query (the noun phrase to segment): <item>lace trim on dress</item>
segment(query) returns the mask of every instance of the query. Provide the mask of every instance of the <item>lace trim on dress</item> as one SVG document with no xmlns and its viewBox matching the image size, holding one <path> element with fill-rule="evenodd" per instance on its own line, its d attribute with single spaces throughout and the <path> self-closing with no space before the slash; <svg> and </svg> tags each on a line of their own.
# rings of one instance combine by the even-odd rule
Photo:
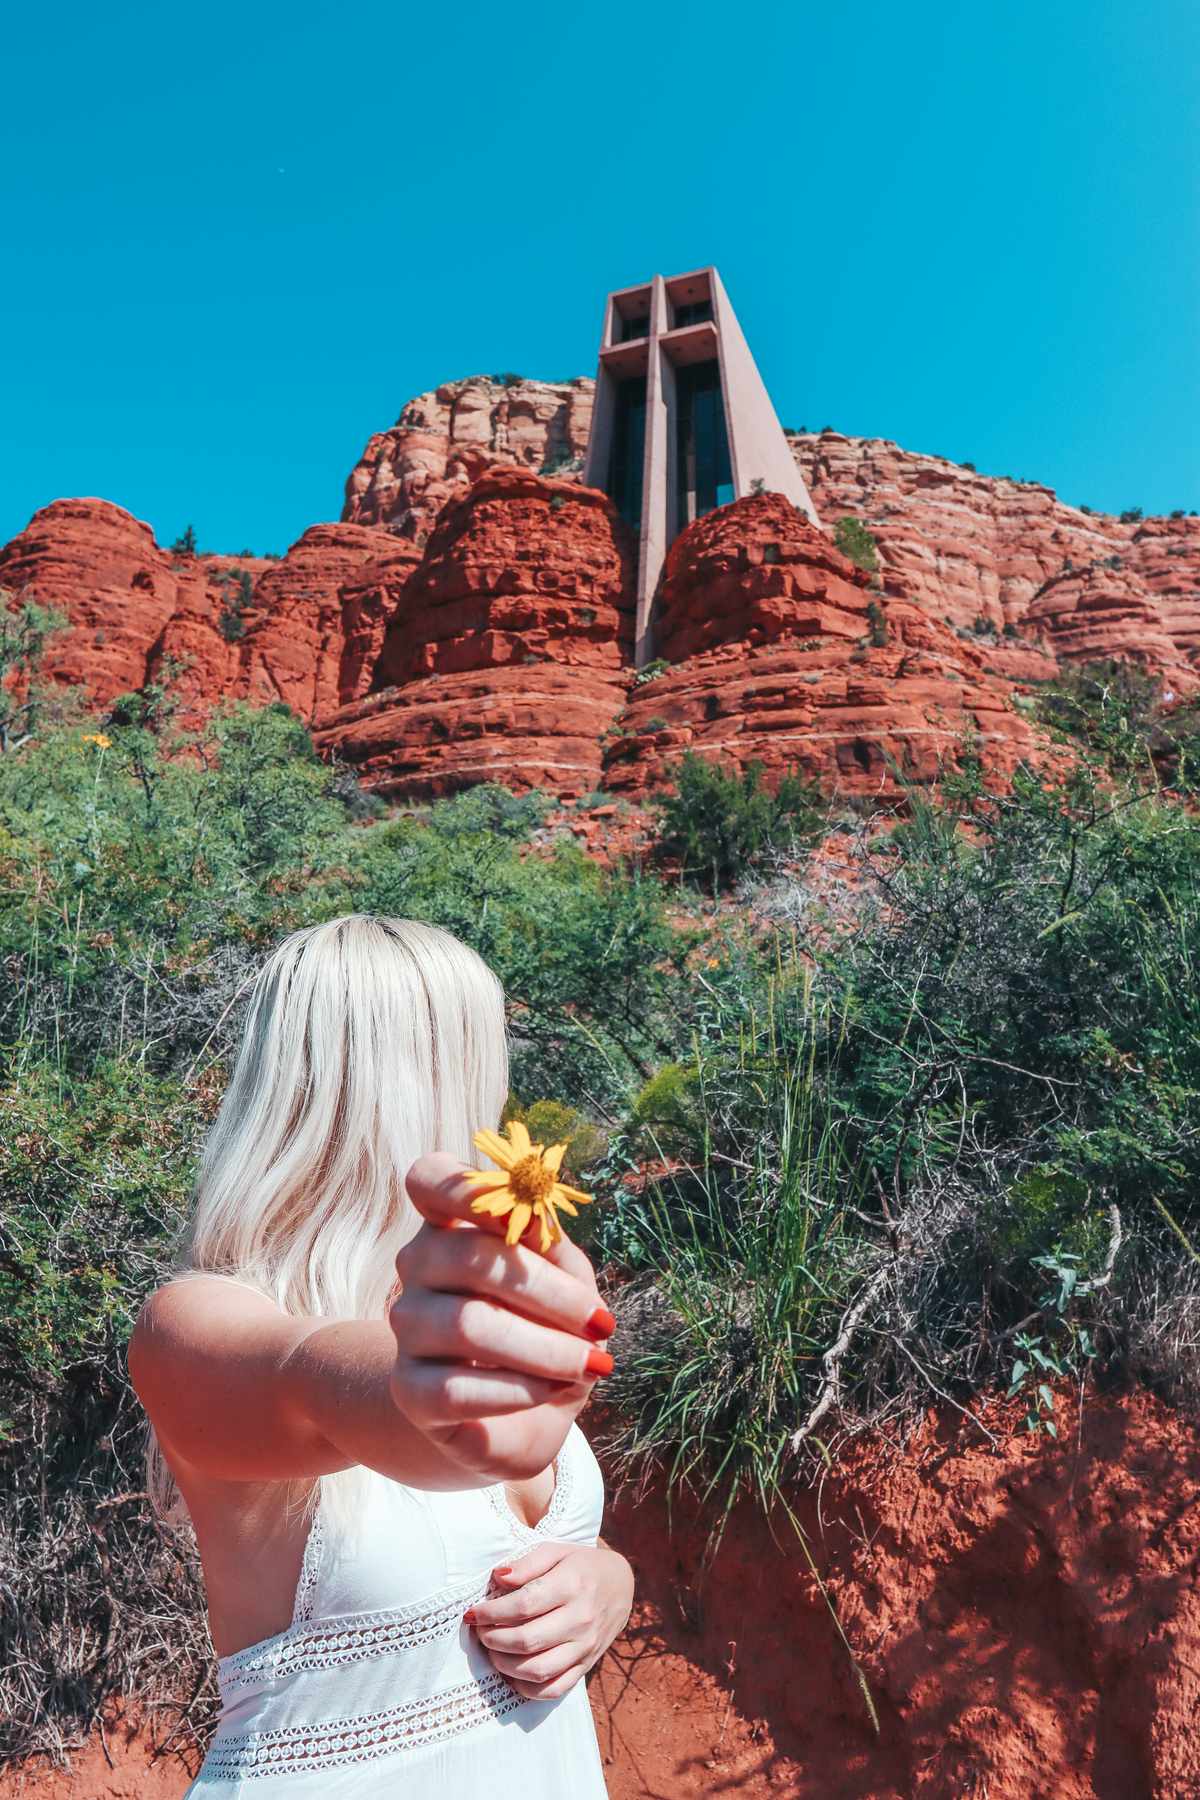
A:
<svg viewBox="0 0 1200 1800">
<path fill-rule="evenodd" d="M 324 1545 L 324 1534 L 320 1511 L 314 1514 L 306 1543 L 295 1595 L 292 1624 L 295 1625 L 312 1618 L 315 1594 L 323 1557 Z"/>
<path fill-rule="evenodd" d="M 567 1509 L 573 1488 L 571 1464 L 573 1459 L 566 1449 L 571 1440 L 569 1434 L 555 1462 L 555 1485 L 548 1509 L 532 1528 L 516 1514 L 509 1501 L 503 1484 L 485 1490 L 493 1507 L 519 1538 L 530 1540 L 549 1534 Z"/>
<path fill-rule="evenodd" d="M 219 1732 L 204 1762 L 204 1774 L 226 1779 L 300 1773 L 364 1761 L 459 1735 L 492 1718 L 498 1719 L 525 1702 L 500 1674 L 494 1673 L 437 1694 L 381 1711 L 313 1725 L 302 1725 L 223 1736 Z"/>
<path fill-rule="evenodd" d="M 484 1598 L 491 1591 L 491 1580 L 474 1577 L 442 1597 L 415 1603 L 405 1607 L 321 1619 L 220 1660 L 219 1679 L 222 1692 L 303 1671 L 333 1668 L 454 1636 L 460 1630 L 464 1608 Z"/>
</svg>

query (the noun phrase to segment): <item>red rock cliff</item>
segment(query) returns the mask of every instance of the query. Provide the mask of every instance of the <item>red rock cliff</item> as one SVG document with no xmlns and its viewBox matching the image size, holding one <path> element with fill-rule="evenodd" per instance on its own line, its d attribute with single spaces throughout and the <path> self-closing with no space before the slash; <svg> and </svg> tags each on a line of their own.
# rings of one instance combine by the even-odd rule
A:
<svg viewBox="0 0 1200 1800">
<path fill-rule="evenodd" d="M 672 763 L 689 750 L 743 767 L 756 760 L 775 778 L 793 766 L 844 794 L 883 795 L 896 792 L 895 766 L 910 780 L 931 782 L 968 736 L 976 742 L 991 772 L 1000 779 L 1037 750 L 1032 728 L 1014 705 L 1012 684 L 988 672 L 981 650 L 911 602 L 870 590 L 867 577 L 778 495 L 766 494 L 742 500 L 696 521 L 672 546 L 664 569 L 656 644 L 672 667 L 635 685 L 606 745 L 605 786 L 618 793 L 640 793 L 661 785 Z"/>
<path fill-rule="evenodd" d="M 629 660 L 629 543 L 606 500 L 578 485 L 592 385 L 474 378 L 417 398 L 392 430 L 375 436 L 349 481 L 344 522 L 310 527 L 281 561 L 178 556 L 159 549 L 147 527 L 104 501 L 57 501 L 0 553 L 0 584 L 66 609 L 73 630 L 51 650 L 51 667 L 62 679 L 84 681 L 100 704 L 161 670 L 169 656 L 189 664 L 180 684 L 197 709 L 224 695 L 286 701 L 382 793 L 424 795 L 487 778 L 578 794 L 605 781 L 621 792 L 644 792 L 685 747 L 778 770 L 794 762 L 851 793 L 886 790 L 889 759 L 926 780 L 967 731 L 1001 778 L 1033 745 L 1013 685 L 1050 678 L 1064 660 L 1131 657 L 1157 672 L 1178 695 L 1200 687 L 1200 519 L 1117 520 L 1066 506 L 1039 485 L 992 477 L 882 441 L 801 434 L 792 443 L 828 531 L 817 534 L 773 495 L 754 497 L 700 521 L 673 546 L 658 601 L 657 650 L 673 667 L 649 684 L 633 683 Z M 875 591 L 833 548 L 830 533 L 849 514 L 873 532 L 881 562 Z"/>
<path fill-rule="evenodd" d="M 497 467 L 445 509 L 420 564 L 400 585 L 369 693 L 342 708 L 317 737 L 318 746 L 354 765 L 366 785 L 385 796 L 429 796 L 486 779 L 580 795 L 599 786 L 602 738 L 623 702 L 632 653 L 631 538 L 608 499 L 594 490 Z"/>
<path fill-rule="evenodd" d="M 534 472 L 553 473 L 580 466 L 590 427 L 593 383 L 582 378 L 562 384 L 480 376 L 444 385 L 407 403 L 394 427 L 373 436 L 347 481 L 342 520 L 362 524 L 388 524 L 403 536 L 424 542 L 447 499 L 461 496 L 478 476 L 497 463 L 514 464 Z"/>
</svg>

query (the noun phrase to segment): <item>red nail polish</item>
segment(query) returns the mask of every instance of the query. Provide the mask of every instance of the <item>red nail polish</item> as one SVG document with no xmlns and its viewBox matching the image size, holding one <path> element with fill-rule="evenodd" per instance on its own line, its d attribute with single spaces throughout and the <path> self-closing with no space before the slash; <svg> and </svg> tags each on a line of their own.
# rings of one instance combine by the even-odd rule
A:
<svg viewBox="0 0 1200 1800">
<path fill-rule="evenodd" d="M 601 1376 L 606 1376 L 610 1374 L 615 1366 L 613 1357 L 606 1351 L 596 1348 L 591 1348 L 588 1353 L 585 1365 L 586 1372 Z"/>
<path fill-rule="evenodd" d="M 502 1565 L 495 1568 L 493 1571 L 493 1577 L 505 1577 L 512 1573 L 512 1565 Z"/>
<path fill-rule="evenodd" d="M 615 1316 L 610 1310 L 602 1306 L 597 1306 L 588 1319 L 585 1328 L 588 1335 L 600 1341 L 612 1336 L 616 1326 Z"/>
<path fill-rule="evenodd" d="M 463 1616 L 464 1623 L 471 1627 L 475 1626 L 476 1614 L 474 1609 L 468 1609 Z"/>
</svg>

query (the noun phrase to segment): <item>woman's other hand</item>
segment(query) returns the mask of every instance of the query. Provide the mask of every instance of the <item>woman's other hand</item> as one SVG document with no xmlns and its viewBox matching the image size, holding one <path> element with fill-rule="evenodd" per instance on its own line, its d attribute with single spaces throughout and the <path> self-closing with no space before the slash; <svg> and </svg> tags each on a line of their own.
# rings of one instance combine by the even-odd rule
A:
<svg viewBox="0 0 1200 1800">
<path fill-rule="evenodd" d="M 550 1541 L 536 1546 L 510 1568 L 493 1571 L 494 1581 L 504 1592 L 478 1604 L 466 1616 L 497 1670 L 527 1699 L 554 1699 L 568 1692 L 594 1665 L 626 1625 L 632 1605 L 634 1576 L 627 1560 L 603 1544 L 594 1547 Z"/>
<path fill-rule="evenodd" d="M 462 1465 L 502 1480 L 526 1480 L 548 1468 L 596 1380 L 612 1368 L 611 1358 L 598 1345 L 613 1329 L 612 1316 L 600 1303 L 591 1262 L 565 1238 L 543 1255 L 522 1245 L 506 1246 L 503 1222 L 471 1213 L 470 1202 L 477 1190 L 464 1167 L 446 1155 L 430 1155 L 414 1164 L 407 1177 L 408 1192 L 426 1222 L 395 1259 L 402 1290 L 388 1314 L 397 1352 L 392 1378 L 393 1401 L 406 1418 Z"/>
</svg>

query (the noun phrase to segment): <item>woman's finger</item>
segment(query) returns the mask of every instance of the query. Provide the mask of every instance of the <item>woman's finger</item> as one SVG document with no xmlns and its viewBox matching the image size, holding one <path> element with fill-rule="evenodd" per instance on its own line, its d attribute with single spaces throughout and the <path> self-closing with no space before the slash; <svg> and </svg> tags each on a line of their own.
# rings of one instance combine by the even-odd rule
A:
<svg viewBox="0 0 1200 1800">
<path fill-rule="evenodd" d="M 489 1649 L 512 1657 L 533 1656 L 570 1642 L 580 1643 L 586 1633 L 587 1621 L 581 1608 L 573 1606 L 559 1606 L 524 1624 L 505 1626 L 492 1624 L 480 1616 L 483 1604 L 475 1608 L 474 1628 L 482 1643 Z"/>
<path fill-rule="evenodd" d="M 538 1618 L 560 1607 L 572 1597 L 576 1591 L 567 1568 L 562 1567 L 565 1556 L 524 1576 L 520 1584 L 510 1591 L 498 1593 L 479 1603 L 475 1609 L 478 1619 L 489 1627 L 510 1627 Z M 513 1577 L 492 1577 L 508 1588 Z M 568 1554 L 571 1546 L 555 1546 Z"/>
<path fill-rule="evenodd" d="M 393 1390 L 400 1392 L 397 1403 L 408 1418 L 422 1427 L 501 1417 L 547 1403 L 563 1395 L 563 1384 L 521 1374 L 474 1368 L 458 1363 L 405 1360 L 398 1374 L 393 1376 Z"/>
<path fill-rule="evenodd" d="M 588 1665 L 580 1661 L 552 1681 L 541 1684 L 525 1682 L 519 1679 L 511 1681 L 510 1685 L 524 1698 L 535 1701 L 547 1701 L 560 1699 L 566 1694 L 586 1675 Z"/>
<path fill-rule="evenodd" d="M 516 1656 L 488 1651 L 490 1659 L 495 1668 L 511 1680 L 522 1681 L 538 1686 L 556 1679 L 580 1661 L 584 1648 L 581 1644 L 568 1642 L 553 1647 L 534 1656 Z"/>
<path fill-rule="evenodd" d="M 577 1278 L 592 1290 L 596 1288 L 595 1272 L 591 1261 L 583 1250 L 564 1234 L 545 1254 L 545 1260 Z"/>
<path fill-rule="evenodd" d="M 547 1574 L 560 1563 L 574 1555 L 581 1546 L 572 1542 L 544 1539 L 511 1564 L 504 1565 L 503 1574 L 498 1570 L 493 1571 L 493 1580 L 499 1584 L 504 1598 L 531 1580 Z"/>
<path fill-rule="evenodd" d="M 543 1325 L 485 1299 L 420 1290 L 397 1303 L 395 1310 L 401 1316 L 396 1339 L 407 1357 L 440 1361 L 459 1360 L 505 1371 L 516 1371 L 549 1381 L 584 1382 L 611 1372 L 612 1360 L 607 1352 L 573 1334 Z"/>
<path fill-rule="evenodd" d="M 471 1212 L 471 1202 L 479 1192 L 478 1183 L 471 1180 L 472 1170 L 442 1151 L 421 1156 L 410 1168 L 405 1178 L 407 1192 L 417 1210 L 432 1224 L 444 1227 L 451 1224 L 466 1222 L 483 1231 L 504 1237 L 506 1222 Z"/>
<path fill-rule="evenodd" d="M 421 1271 L 422 1285 L 450 1293 L 483 1295 L 540 1322 L 600 1341 L 612 1336 L 616 1319 L 600 1304 L 588 1264 L 589 1280 L 520 1245 L 510 1248 L 483 1232 L 434 1233 L 424 1250 Z"/>
</svg>

